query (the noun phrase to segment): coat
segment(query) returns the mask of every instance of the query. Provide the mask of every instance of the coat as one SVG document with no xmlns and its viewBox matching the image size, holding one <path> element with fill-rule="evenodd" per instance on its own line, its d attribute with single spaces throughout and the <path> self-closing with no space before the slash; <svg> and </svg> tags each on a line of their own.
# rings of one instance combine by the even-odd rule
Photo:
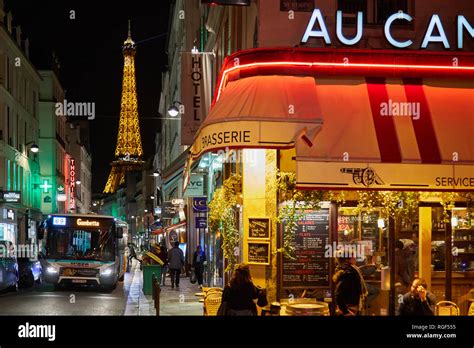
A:
<svg viewBox="0 0 474 348">
<path fill-rule="evenodd" d="M 178 247 L 173 247 L 168 253 L 168 258 L 169 268 L 172 269 L 181 269 L 184 265 L 184 254 L 182 250 Z"/>
</svg>

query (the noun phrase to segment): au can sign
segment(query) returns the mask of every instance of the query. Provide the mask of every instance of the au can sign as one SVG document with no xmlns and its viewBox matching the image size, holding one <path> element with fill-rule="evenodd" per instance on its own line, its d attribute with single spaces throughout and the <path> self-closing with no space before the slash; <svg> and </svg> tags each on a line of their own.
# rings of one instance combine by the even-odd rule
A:
<svg viewBox="0 0 474 348">
<path fill-rule="evenodd" d="M 21 200 L 21 192 L 19 191 L 1 191 L 1 198 L 4 202 L 15 203 L 19 203 Z"/>
</svg>

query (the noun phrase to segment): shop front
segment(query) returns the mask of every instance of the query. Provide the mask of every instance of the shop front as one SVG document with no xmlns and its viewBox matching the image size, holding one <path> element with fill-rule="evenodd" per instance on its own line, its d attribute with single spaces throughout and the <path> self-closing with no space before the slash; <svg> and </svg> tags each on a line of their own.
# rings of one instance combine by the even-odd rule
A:
<svg viewBox="0 0 474 348">
<path fill-rule="evenodd" d="M 197 134 L 190 152 L 187 168 L 208 153 L 229 157 L 236 154 L 238 164 L 233 166 L 224 160 L 223 189 L 209 201 L 210 234 L 224 234 L 223 250 L 227 265 L 241 261 L 249 263 L 255 283 L 267 288 L 271 300 L 285 301 L 297 297 L 313 297 L 330 303 L 334 285 L 331 280 L 335 268 L 334 251 L 350 248 L 356 252 L 369 288 L 371 304 L 368 315 L 395 315 L 399 299 L 415 277 L 423 277 L 439 300 L 454 301 L 465 314 L 470 293 L 474 286 L 473 250 L 474 242 L 473 200 L 474 184 L 474 129 L 472 99 L 474 84 L 474 55 L 469 53 L 338 50 L 293 48 L 289 49 L 256 49 L 239 52 L 227 58 L 218 82 L 212 108 Z M 223 218 L 229 210 L 223 209 L 217 223 L 213 223 L 213 208 L 222 208 L 217 202 L 221 192 L 234 213 L 233 218 Z M 185 190 L 191 176 L 185 172 Z"/>
</svg>

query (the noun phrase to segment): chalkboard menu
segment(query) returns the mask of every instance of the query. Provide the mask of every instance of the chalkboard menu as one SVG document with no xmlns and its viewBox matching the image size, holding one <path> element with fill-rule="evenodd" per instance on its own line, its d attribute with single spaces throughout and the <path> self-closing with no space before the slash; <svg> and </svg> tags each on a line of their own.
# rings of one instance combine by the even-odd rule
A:
<svg viewBox="0 0 474 348">
<path fill-rule="evenodd" d="M 270 220 L 267 218 L 249 218 L 249 233 L 248 238 L 250 238 L 269 239 L 270 235 Z"/>
<path fill-rule="evenodd" d="M 248 242 L 248 263 L 251 264 L 270 265 L 270 242 Z"/>
<path fill-rule="evenodd" d="M 362 221 L 361 228 L 362 234 L 361 239 L 365 241 L 372 241 L 372 246 L 373 250 L 379 250 L 379 231 L 378 224 L 379 212 L 370 212 L 372 213 L 367 213 L 362 216 Z"/>
<path fill-rule="evenodd" d="M 326 246 L 329 242 L 329 209 L 322 209 L 315 211 L 306 211 L 303 218 L 298 223 L 298 228 L 295 235 L 295 260 L 291 260 L 283 256 L 281 272 L 282 288 L 306 288 L 329 287 L 330 258 L 325 257 Z M 285 225 L 282 230 L 285 231 Z"/>
</svg>

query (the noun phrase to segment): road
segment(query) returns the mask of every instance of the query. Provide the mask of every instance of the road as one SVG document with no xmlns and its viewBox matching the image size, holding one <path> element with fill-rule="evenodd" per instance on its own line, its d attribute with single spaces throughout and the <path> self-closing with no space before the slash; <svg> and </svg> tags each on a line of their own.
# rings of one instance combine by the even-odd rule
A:
<svg viewBox="0 0 474 348">
<path fill-rule="evenodd" d="M 0 293 L 0 315 L 71 315 L 75 316 L 80 315 L 124 315 L 130 286 L 131 274 L 125 274 L 125 282 L 120 282 L 114 291 L 108 293 L 91 288 L 79 287 L 71 287 L 58 290 L 54 290 L 52 285 L 48 284 L 35 285 L 35 287 L 26 289 L 20 289 L 17 293 L 9 292 L 4 292 Z"/>
</svg>

